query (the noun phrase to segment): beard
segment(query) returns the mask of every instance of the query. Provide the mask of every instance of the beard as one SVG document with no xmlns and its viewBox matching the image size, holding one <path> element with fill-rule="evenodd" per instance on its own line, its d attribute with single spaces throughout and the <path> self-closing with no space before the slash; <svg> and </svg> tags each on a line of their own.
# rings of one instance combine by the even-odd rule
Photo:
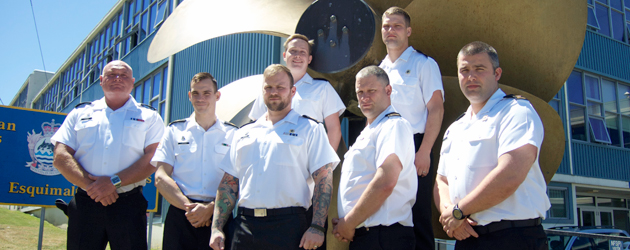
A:
<svg viewBox="0 0 630 250">
<path fill-rule="evenodd" d="M 269 100 L 264 100 L 264 102 L 268 110 L 273 111 L 280 111 L 285 109 L 289 104 L 288 98 L 286 99 L 281 99 L 280 101 L 273 104 L 268 101 Z"/>
</svg>

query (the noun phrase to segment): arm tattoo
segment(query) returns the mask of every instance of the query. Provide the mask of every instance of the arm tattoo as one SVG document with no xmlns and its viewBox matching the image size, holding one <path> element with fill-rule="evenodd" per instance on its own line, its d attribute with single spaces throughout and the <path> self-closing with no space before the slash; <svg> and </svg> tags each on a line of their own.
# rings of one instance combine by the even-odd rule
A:
<svg viewBox="0 0 630 250">
<path fill-rule="evenodd" d="M 313 199 L 313 219 L 312 223 L 323 227 L 327 217 L 328 210 L 330 203 L 332 191 L 332 181 L 333 177 L 332 168 L 332 163 L 328 163 L 314 173 L 313 172 L 313 177 L 315 184 Z"/>
<path fill-rule="evenodd" d="M 239 179 L 227 173 L 225 173 L 218 188 L 217 195 L 215 202 L 215 206 L 213 218 L 212 228 L 213 232 L 215 230 L 223 231 L 223 227 L 224 227 L 235 206 L 238 195 L 239 185 Z"/>
</svg>

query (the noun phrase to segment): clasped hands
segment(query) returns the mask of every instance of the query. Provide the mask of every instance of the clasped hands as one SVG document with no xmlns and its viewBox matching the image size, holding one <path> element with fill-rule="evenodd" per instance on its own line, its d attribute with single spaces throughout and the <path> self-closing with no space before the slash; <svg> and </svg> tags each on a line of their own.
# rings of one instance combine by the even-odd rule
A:
<svg viewBox="0 0 630 250">
<path fill-rule="evenodd" d="M 452 237 L 458 240 L 463 240 L 471 236 L 478 238 L 479 236 L 472 227 L 473 226 L 477 225 L 477 222 L 469 218 L 458 220 L 453 217 L 453 211 L 454 205 L 445 205 L 440 216 L 439 221 L 442 225 L 444 230 L 450 238 Z"/>
</svg>

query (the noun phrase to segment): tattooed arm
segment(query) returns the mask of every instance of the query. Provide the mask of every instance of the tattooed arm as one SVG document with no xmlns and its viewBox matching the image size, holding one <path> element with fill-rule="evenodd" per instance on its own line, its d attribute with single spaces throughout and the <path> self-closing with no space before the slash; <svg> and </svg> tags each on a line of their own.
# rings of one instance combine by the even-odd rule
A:
<svg viewBox="0 0 630 250">
<path fill-rule="evenodd" d="M 315 183 L 313 198 L 313 215 L 312 224 L 316 225 L 323 228 L 327 219 L 327 215 L 331 197 L 332 189 L 333 170 L 332 163 L 329 163 L 314 172 L 312 176 Z M 321 246 L 324 240 L 325 233 L 311 226 L 305 233 L 302 238 L 299 247 L 303 247 L 305 249 L 313 249 L 315 245 L 317 247 Z"/>
<path fill-rule="evenodd" d="M 360 197 L 355 207 L 344 217 L 337 219 L 333 219 L 334 228 L 333 233 L 337 239 L 345 241 L 351 241 L 354 235 L 355 228 L 369 217 L 378 211 L 385 201 L 392 193 L 397 183 L 399 174 L 402 170 L 402 164 L 396 154 L 390 154 L 385 160 L 381 166 L 377 168 L 375 176 L 370 182 L 365 190 Z"/>
<path fill-rule="evenodd" d="M 225 173 L 218 188 L 215 203 L 212 227 L 212 234 L 210 240 L 210 246 L 215 250 L 219 250 L 224 249 L 225 244 L 224 241 L 225 237 L 223 229 L 229 217 L 235 206 L 238 195 L 239 185 L 239 179 L 227 173 Z"/>
</svg>

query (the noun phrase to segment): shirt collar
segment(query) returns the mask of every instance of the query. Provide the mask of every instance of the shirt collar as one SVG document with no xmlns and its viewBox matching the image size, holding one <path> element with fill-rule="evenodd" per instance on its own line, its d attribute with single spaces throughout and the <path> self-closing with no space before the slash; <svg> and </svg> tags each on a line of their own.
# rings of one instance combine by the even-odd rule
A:
<svg viewBox="0 0 630 250">
<path fill-rule="evenodd" d="M 190 130 L 194 128 L 198 129 L 202 131 L 206 132 L 203 128 L 203 127 L 199 125 L 196 121 L 196 116 L 194 112 L 187 119 L 188 121 L 186 126 L 186 130 Z M 219 118 L 215 116 L 215 123 L 206 131 L 210 131 L 214 129 L 218 129 L 224 131 L 225 131 L 225 128 L 223 123 Z"/>
<path fill-rule="evenodd" d="M 406 61 L 404 62 L 408 61 L 411 55 L 416 50 L 411 46 L 409 46 L 399 57 L 396 61 L 393 62 L 390 61 L 389 54 L 388 54 L 385 59 L 385 62 L 389 64 L 393 64 L 397 61 L 399 60 Z"/>
<path fill-rule="evenodd" d="M 383 121 L 386 115 L 392 113 L 392 112 L 396 112 L 395 108 L 391 105 L 390 104 L 384 111 L 379 114 L 376 118 L 369 126 L 370 128 L 374 128 L 375 127 L 382 121 Z"/>
<path fill-rule="evenodd" d="M 127 101 L 123 106 L 115 111 L 128 109 L 131 108 L 136 108 L 138 104 L 137 103 L 133 97 L 134 96 L 129 95 L 129 99 Z M 109 108 L 106 103 L 105 98 L 105 97 L 102 98 L 94 102 L 93 110 L 94 109 L 105 109 Z"/>
<path fill-rule="evenodd" d="M 475 116 L 479 116 L 490 111 L 494 106 L 495 105 L 504 98 L 505 94 L 499 87 L 495 92 L 488 100 L 484 106 Z M 472 106 L 470 106 L 468 111 L 466 112 L 472 112 Z"/>
<path fill-rule="evenodd" d="M 313 78 L 307 73 L 305 73 L 305 74 L 299 81 L 294 84 L 296 86 L 301 85 L 303 83 L 312 84 L 313 80 Z"/>
<path fill-rule="evenodd" d="M 295 124 L 297 124 L 298 120 L 300 116 L 297 112 L 292 109 L 291 109 L 289 113 L 282 119 L 273 126 L 278 125 L 287 122 Z M 268 114 L 266 113 L 253 123 L 257 126 L 264 126 L 268 122 L 265 117 Z"/>
</svg>

